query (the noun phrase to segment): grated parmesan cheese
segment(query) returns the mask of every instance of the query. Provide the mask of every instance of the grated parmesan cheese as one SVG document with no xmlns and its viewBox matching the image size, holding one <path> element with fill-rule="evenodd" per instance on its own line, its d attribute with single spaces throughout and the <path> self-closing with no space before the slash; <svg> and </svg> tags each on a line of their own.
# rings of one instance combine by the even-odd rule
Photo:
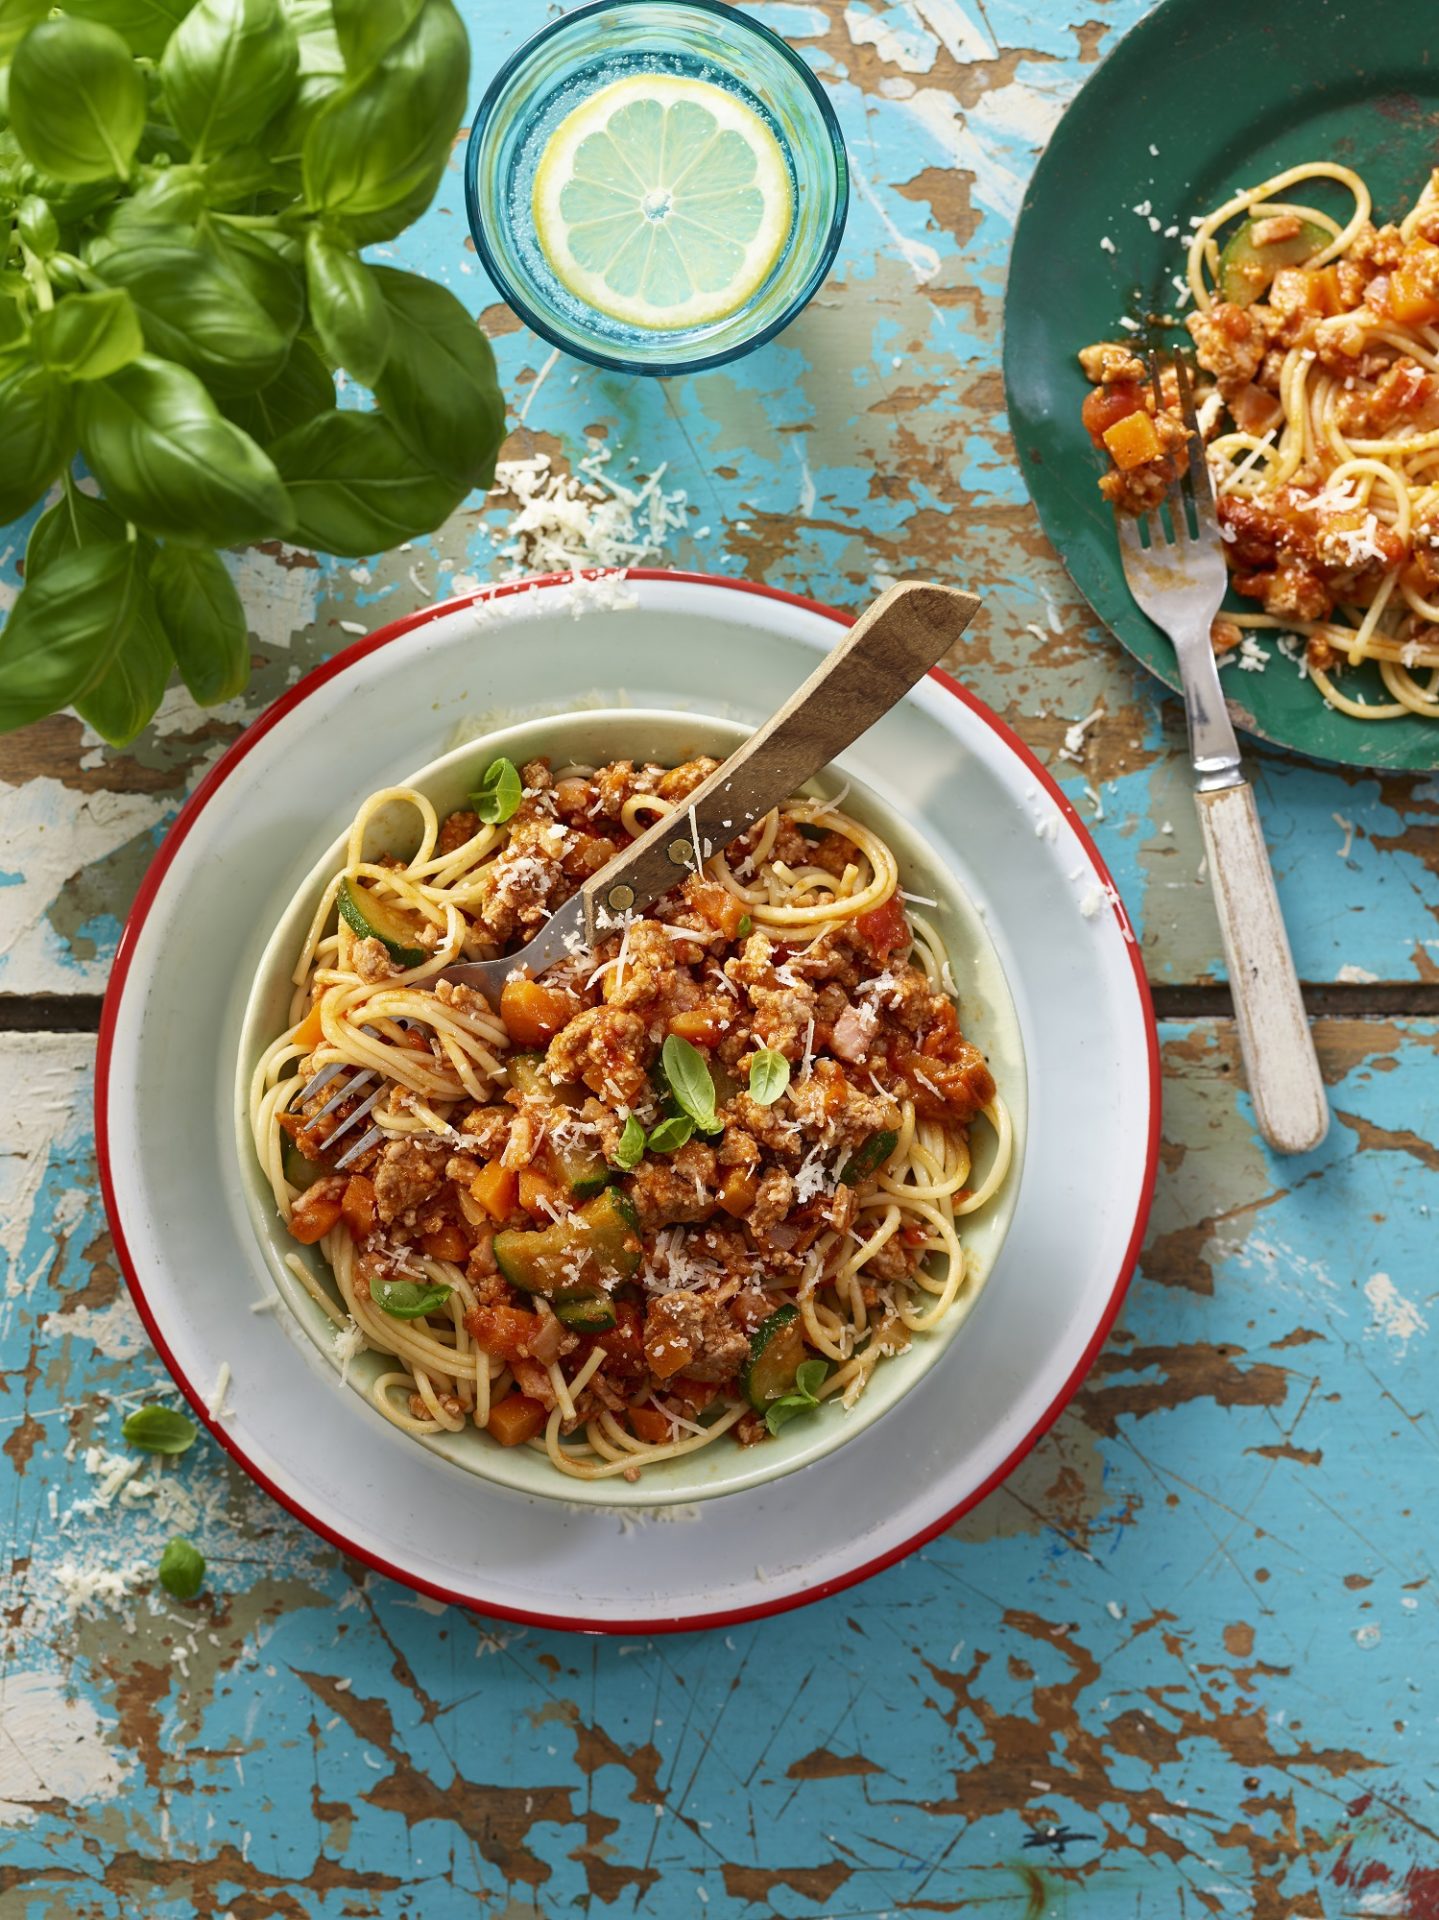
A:
<svg viewBox="0 0 1439 1920">
<path fill-rule="evenodd" d="M 362 1330 L 353 1317 L 349 1316 L 344 1327 L 336 1332 L 333 1342 L 333 1351 L 341 1363 L 341 1385 L 347 1384 L 349 1367 L 354 1359 L 368 1348 Z"/>
<path fill-rule="evenodd" d="M 570 475 L 554 472 L 548 453 L 497 464 L 495 490 L 508 492 L 520 505 L 502 529 L 492 530 L 492 538 L 503 541 L 499 556 L 508 563 L 501 576 L 515 580 L 529 574 L 597 569 L 613 570 L 652 563 L 660 557 L 669 533 L 685 524 L 685 490 L 663 491 L 664 464 L 632 488 L 611 478 L 602 471 L 612 456 L 598 442 Z"/>
</svg>

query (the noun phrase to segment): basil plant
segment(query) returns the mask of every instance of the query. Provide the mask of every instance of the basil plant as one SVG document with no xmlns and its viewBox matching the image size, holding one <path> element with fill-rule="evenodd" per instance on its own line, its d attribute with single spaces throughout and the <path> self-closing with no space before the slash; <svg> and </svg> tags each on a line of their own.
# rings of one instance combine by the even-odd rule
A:
<svg viewBox="0 0 1439 1920">
<path fill-rule="evenodd" d="M 26 546 L 23 587 L 0 634 L 0 731 L 72 705 L 106 740 L 123 745 L 151 719 L 174 666 L 197 701 L 210 705 L 240 693 L 250 672 L 246 618 L 218 549 L 278 537 L 342 555 L 373 554 L 440 525 L 472 488 L 489 486 L 504 427 L 490 346 L 457 298 L 421 277 L 362 260 L 360 247 L 393 239 L 427 207 L 443 175 L 468 98 L 468 37 L 450 0 L 66 0 L 0 0 L 0 525 L 18 518 L 59 483 L 59 497 L 37 520 Z M 336 370 L 374 393 L 375 410 L 337 407 Z M 99 484 L 99 495 L 75 484 L 78 461 Z"/>
</svg>

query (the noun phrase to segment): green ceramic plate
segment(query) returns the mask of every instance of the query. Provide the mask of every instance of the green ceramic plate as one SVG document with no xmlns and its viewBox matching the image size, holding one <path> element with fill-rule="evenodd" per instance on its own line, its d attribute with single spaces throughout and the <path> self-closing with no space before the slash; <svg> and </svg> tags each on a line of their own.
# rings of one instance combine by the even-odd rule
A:
<svg viewBox="0 0 1439 1920">
<path fill-rule="evenodd" d="M 1071 104 L 1039 162 L 1018 221 L 1006 301 L 1005 378 L 1010 415 L 1024 473 L 1046 532 L 1092 607 L 1132 653 L 1170 687 L 1178 686 L 1170 642 L 1136 609 L 1123 580 L 1110 513 L 1095 487 L 1102 467 L 1079 422 L 1087 386 L 1074 357 L 1081 345 L 1116 336 L 1118 317 L 1172 313 L 1189 216 L 1210 210 L 1240 188 L 1307 158 L 1337 159 L 1363 173 L 1373 195 L 1376 221 L 1399 218 L 1417 196 L 1439 153 L 1439 64 L 1425 47 L 1414 0 L 1166 0 L 1119 43 Z M 1273 651 L 1264 673 L 1227 669 L 1223 681 L 1236 725 L 1277 744 L 1338 763 L 1418 771 L 1439 768 L 1439 723 L 1410 718 L 1369 723 L 1329 709 L 1291 663 Z M 1345 673 L 1345 690 L 1370 701 L 1387 698 L 1375 668 Z M 1161 228 L 1133 210 L 1146 202 Z"/>
</svg>

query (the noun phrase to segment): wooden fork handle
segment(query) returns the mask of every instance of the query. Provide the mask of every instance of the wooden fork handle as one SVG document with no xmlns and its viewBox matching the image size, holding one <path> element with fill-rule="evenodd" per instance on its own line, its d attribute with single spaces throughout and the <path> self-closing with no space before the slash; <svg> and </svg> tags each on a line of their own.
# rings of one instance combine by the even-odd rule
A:
<svg viewBox="0 0 1439 1920">
<path fill-rule="evenodd" d="M 1240 1044 L 1259 1131 L 1276 1152 L 1292 1154 L 1310 1151 L 1324 1139 L 1330 1119 L 1318 1063 L 1276 892 L 1251 786 L 1243 782 L 1196 796 L 1235 1007 Z"/>
<path fill-rule="evenodd" d="M 861 615 L 798 691 L 692 794 L 684 807 L 657 822 L 587 884 L 583 892 L 590 941 L 618 914 L 643 908 L 678 884 L 696 866 L 695 838 L 722 848 L 787 798 L 889 711 L 956 641 L 980 606 L 975 596 L 936 584 L 907 582 L 890 587 Z"/>
</svg>

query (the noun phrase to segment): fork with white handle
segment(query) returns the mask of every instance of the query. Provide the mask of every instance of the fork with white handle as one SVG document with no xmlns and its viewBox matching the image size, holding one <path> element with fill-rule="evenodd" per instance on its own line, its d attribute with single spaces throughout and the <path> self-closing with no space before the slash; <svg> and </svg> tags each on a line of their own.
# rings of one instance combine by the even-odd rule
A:
<svg viewBox="0 0 1439 1920">
<path fill-rule="evenodd" d="M 1239 750 L 1223 697 L 1209 631 L 1227 590 L 1227 573 L 1209 469 L 1195 415 L 1190 369 L 1183 353 L 1170 357 L 1188 435 L 1186 472 L 1172 483 L 1162 507 L 1138 519 L 1117 511 L 1115 517 L 1126 580 L 1138 605 L 1173 641 L 1183 686 L 1197 804 L 1235 1007 L 1239 1038 L 1260 1133 L 1280 1153 L 1302 1153 L 1319 1145 L 1327 1131 L 1330 1114 L 1251 788 L 1241 770 Z M 1163 409 L 1161 355 L 1150 354 L 1150 368 L 1157 404 Z"/>
</svg>

